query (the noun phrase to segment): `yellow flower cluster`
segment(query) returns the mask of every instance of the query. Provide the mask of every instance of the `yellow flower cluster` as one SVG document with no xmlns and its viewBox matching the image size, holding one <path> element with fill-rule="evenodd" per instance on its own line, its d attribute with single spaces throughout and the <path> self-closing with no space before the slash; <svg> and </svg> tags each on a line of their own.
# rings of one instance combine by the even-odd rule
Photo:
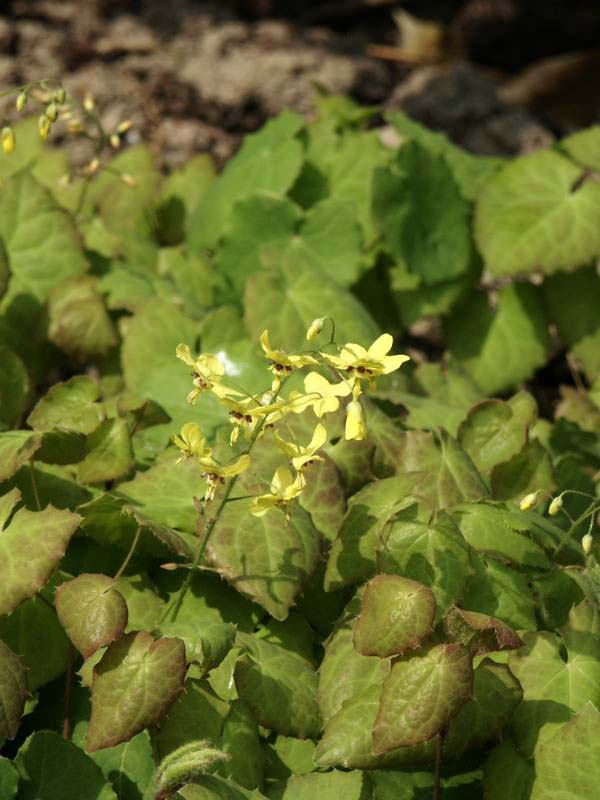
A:
<svg viewBox="0 0 600 800">
<path fill-rule="evenodd" d="M 339 410 L 341 398 L 350 398 L 346 405 L 345 439 L 362 440 L 367 434 L 363 408 L 360 399 L 364 382 L 372 386 L 376 378 L 394 371 L 410 358 L 405 355 L 388 355 L 394 341 L 389 334 L 383 334 L 367 349 L 355 343 L 347 343 L 334 355 L 324 352 L 293 354 L 271 346 L 268 329 L 260 335 L 260 342 L 273 378 L 269 392 L 256 396 L 228 386 L 225 366 L 215 354 L 205 353 L 194 356 L 187 344 L 179 344 L 176 350 L 177 357 L 190 367 L 193 387 L 187 397 L 187 402 L 193 405 L 203 393 L 211 393 L 227 410 L 232 429 L 230 439 L 231 446 L 238 441 L 241 431 L 249 442 L 247 451 L 223 464 L 216 460 L 198 424 L 188 422 L 172 440 L 182 453 L 180 460 L 193 458 L 202 466 L 208 486 L 205 496 L 207 502 L 213 499 L 217 488 L 229 479 L 233 481 L 251 466 L 250 450 L 256 439 L 290 413 L 300 414 L 310 409 L 318 419 L 310 441 L 305 445 L 286 439 L 275 430 L 274 442 L 288 458 L 294 474 L 286 467 L 278 467 L 271 481 L 269 492 L 253 498 L 249 510 L 256 516 L 262 516 L 274 507 L 286 512 L 287 505 L 301 494 L 306 485 L 306 468 L 323 458 L 318 454 L 328 441 L 327 429 L 320 420 L 326 415 Z M 315 366 L 330 372 L 333 380 L 314 370 L 304 376 L 304 392 L 292 391 L 285 398 L 282 392 L 285 381 L 293 371 Z M 307 340 L 312 340 L 323 328 L 323 319 L 312 322 L 307 334 Z"/>
</svg>

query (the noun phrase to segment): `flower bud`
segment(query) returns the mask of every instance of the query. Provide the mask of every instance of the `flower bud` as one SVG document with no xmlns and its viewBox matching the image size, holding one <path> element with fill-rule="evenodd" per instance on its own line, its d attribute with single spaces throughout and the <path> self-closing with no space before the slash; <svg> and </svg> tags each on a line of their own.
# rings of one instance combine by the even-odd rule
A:
<svg viewBox="0 0 600 800">
<path fill-rule="evenodd" d="M 54 100 L 58 105 L 62 105 L 65 101 L 66 97 L 66 95 L 65 91 L 63 87 L 61 87 L 55 92 L 54 96 Z"/>
<path fill-rule="evenodd" d="M 535 506 L 538 501 L 539 490 L 525 496 L 520 502 L 519 506 L 521 511 L 525 511 L 529 510 Z"/>
<path fill-rule="evenodd" d="M 128 119 L 123 121 L 117 126 L 117 132 L 120 136 L 130 130 L 133 125 L 131 120 Z"/>
<path fill-rule="evenodd" d="M 317 318 L 312 321 L 309 327 L 306 334 L 306 340 L 311 341 L 316 338 L 323 328 L 325 319 L 323 318 Z"/>
<path fill-rule="evenodd" d="M 86 129 L 80 119 L 76 118 L 69 121 L 67 126 L 69 133 L 74 134 L 74 135 L 83 133 Z"/>
<path fill-rule="evenodd" d="M 582 548 L 585 555 L 589 555 L 592 549 L 593 539 L 592 535 L 589 533 L 582 537 L 581 542 Z"/>
<path fill-rule="evenodd" d="M 120 177 L 123 182 L 130 188 L 134 188 L 137 186 L 137 182 L 134 177 L 127 173 L 123 173 Z"/>
<path fill-rule="evenodd" d="M 345 440 L 361 440 L 366 438 L 366 428 L 362 406 L 359 401 L 353 400 L 347 404 L 346 413 Z"/>
<path fill-rule="evenodd" d="M 47 140 L 51 129 L 51 122 L 45 114 L 42 114 L 38 119 L 38 127 L 39 133 L 42 139 Z"/>
<path fill-rule="evenodd" d="M 58 105 L 54 102 L 52 102 L 47 106 L 45 114 L 48 120 L 52 123 L 54 123 L 58 117 L 58 110 L 59 112 Z"/>
<path fill-rule="evenodd" d="M 9 126 L 5 126 L 2 130 L 1 134 L 2 146 L 3 152 L 7 155 L 13 154 L 15 147 L 15 137 L 13 129 Z"/>
<path fill-rule="evenodd" d="M 16 108 L 18 112 L 22 112 L 24 110 L 28 97 L 26 91 L 22 91 L 18 96 L 16 102 Z"/>
<path fill-rule="evenodd" d="M 120 138 L 118 134 L 115 133 L 110 136 L 109 141 L 112 148 L 116 150 L 120 148 L 121 142 Z"/>
<path fill-rule="evenodd" d="M 91 93 L 87 93 L 84 98 L 83 103 L 84 110 L 88 113 L 93 113 L 96 107 L 95 99 Z"/>
<path fill-rule="evenodd" d="M 555 516 L 562 509 L 563 503 L 562 494 L 553 499 L 549 507 L 548 512 L 550 516 Z"/>
<path fill-rule="evenodd" d="M 94 158 L 87 164 L 83 167 L 83 171 L 86 176 L 93 176 L 98 170 L 100 166 L 100 162 L 98 158 Z"/>
</svg>

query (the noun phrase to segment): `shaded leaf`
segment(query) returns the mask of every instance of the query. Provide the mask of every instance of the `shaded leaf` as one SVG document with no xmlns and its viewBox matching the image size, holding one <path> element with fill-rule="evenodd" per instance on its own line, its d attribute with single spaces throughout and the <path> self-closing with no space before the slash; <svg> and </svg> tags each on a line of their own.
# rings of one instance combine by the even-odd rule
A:
<svg viewBox="0 0 600 800">
<path fill-rule="evenodd" d="M 11 761 L 4 757 L 0 756 L 0 795 L 7 800 L 13 800 L 16 798 L 19 779 L 19 774 Z"/>
<path fill-rule="evenodd" d="M 529 800 L 531 787 L 534 777 L 533 765 L 519 753 L 509 736 L 505 736 L 500 744 L 491 751 L 484 765 L 483 783 L 486 796 L 490 800 L 504 800 L 508 797 L 518 800 Z"/>
<path fill-rule="evenodd" d="M 90 277 L 82 277 L 63 282 L 51 291 L 48 306 L 49 318 L 48 339 L 77 361 L 85 361 L 96 356 L 101 356 L 117 344 L 118 340 L 114 325 L 96 288 L 96 281 Z"/>
<path fill-rule="evenodd" d="M 114 418 L 101 423 L 99 427 L 88 436 L 87 444 L 90 452 L 78 466 L 78 480 L 84 484 L 102 482 L 114 480 L 127 474 L 133 465 L 133 456 L 127 423 L 122 418 Z"/>
<path fill-rule="evenodd" d="M 17 732 L 23 712 L 25 701 L 29 694 L 26 669 L 17 655 L 0 638 L 0 737 L 13 739 Z"/>
<path fill-rule="evenodd" d="M 220 745 L 221 749 L 230 756 L 229 760 L 221 765 L 220 770 L 225 777 L 233 780 L 238 784 L 248 789 L 253 789 L 261 787 L 263 782 L 264 757 L 261 748 L 257 721 L 250 708 L 243 700 L 234 700 L 231 705 L 227 717 L 224 722 Z"/>
<path fill-rule="evenodd" d="M 518 649 L 523 643 L 519 636 L 508 626 L 500 620 L 481 613 L 466 611 L 457 607 L 452 607 L 444 620 L 444 626 L 451 641 L 456 641 L 472 648 L 475 655 L 481 655 L 489 652 Z"/>
<path fill-rule="evenodd" d="M 39 400 L 27 419 L 28 424 L 35 430 L 49 431 L 58 428 L 84 434 L 89 434 L 96 430 L 104 418 L 103 406 L 98 402 L 100 398 L 100 388 L 97 382 L 84 375 L 78 375 L 63 383 L 56 384 Z"/>
<path fill-rule="evenodd" d="M 145 728 L 159 721 L 182 690 L 186 671 L 185 648 L 180 640 L 172 638 L 154 640 L 146 631 L 130 632 L 110 645 L 95 668 L 92 689 L 92 713 L 86 739 L 86 750 L 91 751 L 113 746 L 131 738 Z"/>
<path fill-rule="evenodd" d="M 473 670 L 469 651 L 460 644 L 448 644 L 435 646 L 415 654 L 404 660 L 396 661 L 384 683 L 378 713 L 373 730 L 373 752 L 377 754 L 387 752 L 395 748 L 414 745 L 429 739 L 450 722 L 473 695 Z"/>
<path fill-rule="evenodd" d="M 21 358 L 7 346 L 0 342 L 0 360 L 2 364 L 2 371 L 0 375 L 0 427 L 5 428 L 17 426 L 24 410 L 30 387 L 28 373 Z"/>
<path fill-rule="evenodd" d="M 42 438 L 39 434 L 29 431 L 8 431 L 0 433 L 0 481 L 3 481 L 10 477 L 24 464 L 32 457 L 42 444 Z"/>
<path fill-rule="evenodd" d="M 492 493 L 495 499 L 519 501 L 530 492 L 541 490 L 551 493 L 555 485 L 550 455 L 537 439 L 527 443 L 518 454 L 514 456 L 508 461 L 494 467 L 491 476 Z"/>
</svg>

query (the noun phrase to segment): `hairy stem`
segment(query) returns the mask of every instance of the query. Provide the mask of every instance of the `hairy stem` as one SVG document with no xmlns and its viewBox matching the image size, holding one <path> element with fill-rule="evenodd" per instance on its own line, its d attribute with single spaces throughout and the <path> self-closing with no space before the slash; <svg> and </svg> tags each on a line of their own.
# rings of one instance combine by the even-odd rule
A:
<svg viewBox="0 0 600 800">
<path fill-rule="evenodd" d="M 433 800 L 441 800 L 441 768 L 443 744 L 446 733 L 446 729 L 443 729 L 438 732 L 436 739 L 436 752 L 434 777 Z"/>
<path fill-rule="evenodd" d="M 63 738 L 68 740 L 71 734 L 70 713 L 72 691 L 73 673 L 73 665 L 75 652 L 72 644 L 69 644 L 67 659 L 67 668 L 65 682 L 65 688 L 63 712 Z"/>
</svg>

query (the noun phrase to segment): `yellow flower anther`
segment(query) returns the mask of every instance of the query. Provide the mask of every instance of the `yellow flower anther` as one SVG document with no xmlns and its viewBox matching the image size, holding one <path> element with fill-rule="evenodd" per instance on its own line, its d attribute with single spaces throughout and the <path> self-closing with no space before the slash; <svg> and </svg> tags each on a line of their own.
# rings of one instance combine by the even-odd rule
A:
<svg viewBox="0 0 600 800">
<path fill-rule="evenodd" d="M 13 129 L 9 126 L 5 126 L 2 130 L 1 135 L 2 147 L 4 154 L 9 155 L 13 153 L 15 148 L 15 137 Z"/>
<path fill-rule="evenodd" d="M 309 327 L 306 334 L 306 341 L 312 341 L 319 335 L 323 329 L 325 318 L 317 318 L 312 321 Z"/>
<path fill-rule="evenodd" d="M 18 112 L 22 112 L 26 105 L 28 97 L 27 93 L 24 89 L 18 96 L 16 102 L 16 109 Z"/>
<path fill-rule="evenodd" d="M 359 401 L 353 400 L 347 404 L 346 413 L 345 440 L 361 440 L 366 438 L 366 428 L 362 406 Z"/>
<path fill-rule="evenodd" d="M 553 499 L 549 507 L 548 512 L 550 516 L 556 516 L 562 508 L 563 504 L 562 494 Z"/>
<path fill-rule="evenodd" d="M 589 555 L 592 549 L 593 543 L 593 536 L 589 533 L 582 537 L 581 542 L 582 548 L 585 555 Z"/>
<path fill-rule="evenodd" d="M 54 102 L 52 102 L 47 106 L 45 114 L 48 119 L 52 124 L 57 120 L 59 111 L 58 105 Z"/>
<path fill-rule="evenodd" d="M 38 119 L 38 129 L 40 137 L 44 140 L 47 140 L 51 129 L 51 122 L 46 115 L 47 114 L 42 114 Z"/>
<path fill-rule="evenodd" d="M 219 486 L 224 484 L 226 479 L 237 476 L 247 470 L 251 463 L 249 454 L 243 454 L 234 462 L 227 465 L 220 465 L 210 456 L 198 459 L 198 463 L 204 468 L 204 476 L 207 482 L 207 489 L 204 498 L 206 502 L 211 501 L 214 497 L 216 490 Z"/>
<path fill-rule="evenodd" d="M 540 492 L 538 490 L 523 497 L 520 502 L 519 507 L 521 511 L 526 511 L 532 509 L 537 503 Z"/>
</svg>

